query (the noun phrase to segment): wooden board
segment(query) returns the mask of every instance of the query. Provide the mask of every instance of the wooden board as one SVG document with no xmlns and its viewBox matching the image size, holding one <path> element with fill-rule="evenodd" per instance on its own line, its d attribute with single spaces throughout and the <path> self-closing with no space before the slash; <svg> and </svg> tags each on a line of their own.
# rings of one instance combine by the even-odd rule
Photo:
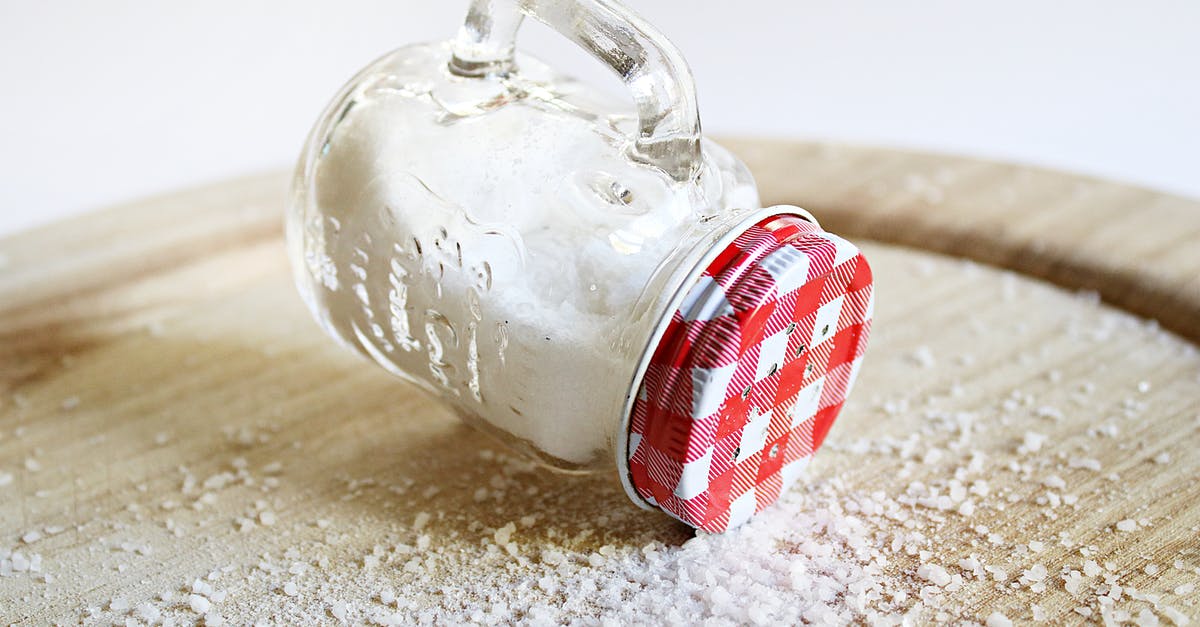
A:
<svg viewBox="0 0 1200 627">
<path fill-rule="evenodd" d="M 526 465 L 449 417 L 435 402 L 334 346 L 319 333 L 293 291 L 280 235 L 286 176 L 271 173 L 106 210 L 0 241 L 0 556 L 14 572 L 0 572 L 0 623 L 111 623 L 161 614 L 191 623 L 214 611 L 236 624 L 363 621 L 391 614 L 407 621 L 435 611 L 478 620 L 533 620 L 529 602 L 594 616 L 618 616 L 600 593 L 578 590 L 553 564 L 591 565 L 607 586 L 645 559 L 676 559 L 692 533 L 664 517 L 634 509 L 608 476 L 561 476 Z M 1200 506 L 1200 356 L 1190 341 L 1200 340 L 1200 203 L 1131 187 L 1020 166 L 847 146 L 744 140 L 729 142 L 759 176 L 765 201 L 803 204 L 833 231 L 860 239 L 877 272 L 879 302 L 873 344 L 858 389 L 807 477 L 774 511 L 737 534 L 781 534 L 761 559 L 799 558 L 806 547 L 779 519 L 833 511 L 866 525 L 889 594 L 878 606 L 917 618 L 983 622 L 993 611 L 1021 621 L 1041 614 L 1054 623 L 1099 620 L 1102 610 L 1200 619 Z M 1071 593 L 1062 579 L 1090 559 L 1105 570 Z M 922 566 L 935 563 L 962 577 L 947 589 L 932 584 Z M 958 565 L 964 557 L 1007 571 L 1003 582 Z M 810 539 L 851 555 L 832 524 Z M 1177 336 L 1097 301 L 1092 292 L 1114 305 L 1156 319 Z M 622 581 L 619 602 L 635 608 L 642 588 Z M 787 602 L 796 592 L 782 587 L 765 590 Z M 877 511 L 873 503 L 899 504 L 901 513 Z"/>
</svg>

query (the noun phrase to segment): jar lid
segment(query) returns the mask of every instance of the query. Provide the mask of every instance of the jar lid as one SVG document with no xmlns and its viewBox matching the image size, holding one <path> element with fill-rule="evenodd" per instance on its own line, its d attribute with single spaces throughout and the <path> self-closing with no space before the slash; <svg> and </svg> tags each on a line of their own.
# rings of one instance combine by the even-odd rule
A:
<svg viewBox="0 0 1200 627">
<path fill-rule="evenodd" d="M 632 407 L 627 451 L 630 483 L 642 499 L 693 527 L 717 533 L 735 527 L 775 501 L 795 479 L 824 439 L 856 377 L 869 333 L 873 304 L 871 270 L 856 246 L 799 216 L 781 213 L 759 221 L 737 236 L 704 270 L 674 313 L 646 368 Z"/>
</svg>

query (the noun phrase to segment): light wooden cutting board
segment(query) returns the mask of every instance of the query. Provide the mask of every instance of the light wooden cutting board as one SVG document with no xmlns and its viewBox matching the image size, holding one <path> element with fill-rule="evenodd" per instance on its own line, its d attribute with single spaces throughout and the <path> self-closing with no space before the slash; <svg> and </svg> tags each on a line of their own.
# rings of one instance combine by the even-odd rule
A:
<svg viewBox="0 0 1200 627">
<path fill-rule="evenodd" d="M 161 614 L 192 622 L 218 613 L 233 623 L 362 622 L 385 611 L 410 620 L 421 612 L 492 612 L 500 620 L 530 620 L 518 604 L 538 602 L 599 617 L 615 615 L 586 592 L 521 584 L 556 554 L 606 573 L 636 566 L 648 544 L 669 557 L 692 534 L 664 517 L 632 508 L 608 477 L 560 476 L 524 465 L 403 383 L 346 353 L 321 335 L 294 293 L 281 240 L 284 174 L 230 181 L 100 212 L 0 240 L 0 559 L 0 623 L 111 623 Z M 1200 617 L 1200 488 L 1200 261 L 1200 203 L 1137 188 L 1022 166 L 840 145 L 740 140 L 727 142 L 756 172 L 766 203 L 796 203 L 813 211 L 827 229 L 861 241 L 876 271 L 879 301 L 873 341 L 857 390 L 805 480 L 766 520 L 738 533 L 776 533 L 780 517 L 835 510 L 864 521 L 882 556 L 889 589 L 910 591 L 887 602 L 912 618 L 983 622 L 994 611 L 1021 622 L 1040 615 L 1055 623 L 1099 620 L 1102 611 Z M 1105 571 L 1070 591 L 1063 579 L 1090 559 Z M 949 590 L 931 588 L 925 563 L 964 577 Z M 1007 571 L 1005 580 L 967 573 L 966 557 Z M 903 517 L 876 515 L 862 502 L 901 503 Z M 780 536 L 775 557 L 799 550 L 795 536 Z M 832 527 L 811 539 L 841 547 Z M 946 508 L 922 489 L 955 496 Z M 1112 589 L 1108 577 L 1125 591 L 1109 605 Z M 621 603 L 640 603 L 635 585 Z M 1040 587 L 1036 564 L 1049 570 Z"/>
</svg>

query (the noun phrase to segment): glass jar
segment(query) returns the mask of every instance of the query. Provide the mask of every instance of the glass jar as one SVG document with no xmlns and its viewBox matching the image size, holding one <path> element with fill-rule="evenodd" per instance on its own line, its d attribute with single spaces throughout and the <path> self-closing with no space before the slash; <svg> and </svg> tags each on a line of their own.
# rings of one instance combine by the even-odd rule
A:
<svg viewBox="0 0 1200 627">
<path fill-rule="evenodd" d="M 369 65 L 345 86 L 316 123 L 300 159 L 288 214 L 289 249 L 300 294 L 328 334 L 388 370 L 445 400 L 464 419 L 556 469 L 613 469 L 636 504 L 658 507 L 694 526 L 716 531 L 738 524 L 770 502 L 812 453 L 853 381 L 869 329 L 871 294 L 869 267 L 851 244 L 821 230 L 807 213 L 795 207 L 760 208 L 754 181 L 742 162 L 701 135 L 692 76 L 678 51 L 657 31 L 619 4 L 597 0 L 555 1 L 475 0 L 455 41 L 402 47 Z M 529 57 L 513 53 L 517 29 L 526 14 L 564 34 L 617 72 L 632 94 L 636 113 Z"/>
</svg>

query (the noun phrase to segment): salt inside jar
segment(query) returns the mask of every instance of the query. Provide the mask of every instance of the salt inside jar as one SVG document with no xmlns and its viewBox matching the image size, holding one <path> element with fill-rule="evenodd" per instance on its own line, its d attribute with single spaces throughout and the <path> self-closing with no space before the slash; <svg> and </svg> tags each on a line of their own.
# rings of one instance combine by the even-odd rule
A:
<svg viewBox="0 0 1200 627">
<path fill-rule="evenodd" d="M 679 52 L 648 24 L 618 4 L 598 0 L 474 1 L 456 41 L 403 47 L 367 66 L 335 97 L 310 134 L 296 174 L 288 215 L 289 248 L 300 294 L 329 335 L 445 401 L 463 418 L 555 468 L 613 469 L 636 504 L 659 508 L 693 526 L 716 532 L 735 526 L 775 500 L 819 445 L 852 385 L 868 335 L 873 304 L 870 269 L 854 245 L 820 229 L 810 215 L 795 207 L 761 208 L 752 177 L 740 160 L 701 135 L 692 78 Z M 615 69 L 632 92 L 636 113 L 527 56 L 514 54 L 515 34 L 524 15 L 543 21 Z"/>
</svg>

